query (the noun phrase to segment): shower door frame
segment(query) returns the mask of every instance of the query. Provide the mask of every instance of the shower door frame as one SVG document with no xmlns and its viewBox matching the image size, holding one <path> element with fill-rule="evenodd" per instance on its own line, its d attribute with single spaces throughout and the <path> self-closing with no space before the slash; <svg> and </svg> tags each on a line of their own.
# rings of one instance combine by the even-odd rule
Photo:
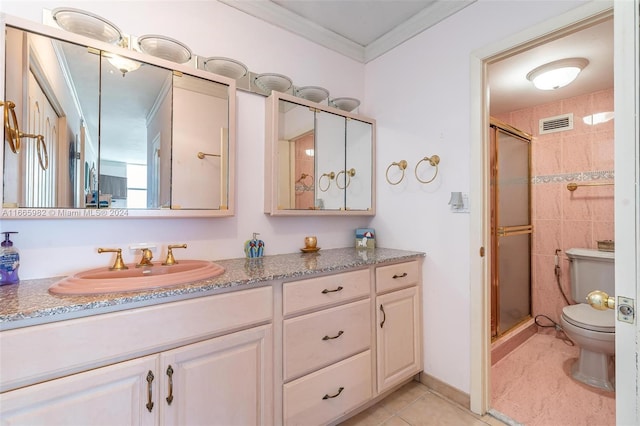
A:
<svg viewBox="0 0 640 426">
<path fill-rule="evenodd" d="M 531 262 L 533 230 L 531 210 L 532 204 L 531 177 L 531 159 L 532 155 L 531 146 L 533 136 L 501 121 L 490 117 L 490 131 L 492 136 L 490 140 L 490 175 L 491 179 L 490 192 L 491 214 L 491 248 L 493 255 L 491 259 L 491 289 L 490 293 L 491 299 L 491 310 L 490 321 L 492 341 L 498 339 L 506 332 L 514 328 L 532 318 L 532 262 Z M 500 304 L 499 295 L 500 291 L 499 262 L 499 239 L 504 237 L 530 234 L 528 251 L 529 259 L 529 297 L 528 316 L 523 317 L 520 321 L 506 330 L 500 330 Z M 500 194 L 498 183 L 499 171 L 498 167 L 499 161 L 498 151 L 499 147 L 498 134 L 501 132 L 521 140 L 527 144 L 527 199 L 528 204 L 527 225 L 520 225 L 504 227 L 500 226 L 499 198 Z"/>
</svg>

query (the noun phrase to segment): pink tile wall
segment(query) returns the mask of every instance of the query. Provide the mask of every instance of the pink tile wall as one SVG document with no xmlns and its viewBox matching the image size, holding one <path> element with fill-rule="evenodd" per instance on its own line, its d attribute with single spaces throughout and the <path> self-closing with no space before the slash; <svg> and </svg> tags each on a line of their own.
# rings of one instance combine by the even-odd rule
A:
<svg viewBox="0 0 640 426">
<path fill-rule="evenodd" d="M 598 240 L 614 239 L 614 186 L 580 187 L 574 192 L 566 190 L 566 183 L 577 180 L 575 174 L 598 172 L 611 172 L 614 167 L 614 151 L 613 120 L 593 126 L 584 123 L 581 117 L 604 111 L 613 111 L 613 88 L 534 107 L 494 116 L 498 119 L 532 135 L 532 221 L 534 228 L 532 248 L 532 295 L 533 315 L 544 314 L 558 322 L 565 303 L 558 288 L 554 273 L 554 256 L 556 248 L 562 250 L 560 257 L 561 284 L 570 299 L 569 270 L 565 250 L 573 247 L 596 248 Z M 539 135 L 538 130 L 539 119 L 567 113 L 574 113 L 574 128 L 568 131 Z"/>
<path fill-rule="evenodd" d="M 314 166 L 314 158 L 306 154 L 306 149 L 314 149 L 314 135 L 311 133 L 300 138 L 295 141 L 295 154 L 296 158 L 295 165 L 295 178 L 296 182 L 295 189 L 295 205 L 296 209 L 308 209 L 313 208 L 315 204 L 314 193 L 314 182 L 315 176 L 313 176 Z M 300 180 L 303 173 L 309 176 Z"/>
</svg>

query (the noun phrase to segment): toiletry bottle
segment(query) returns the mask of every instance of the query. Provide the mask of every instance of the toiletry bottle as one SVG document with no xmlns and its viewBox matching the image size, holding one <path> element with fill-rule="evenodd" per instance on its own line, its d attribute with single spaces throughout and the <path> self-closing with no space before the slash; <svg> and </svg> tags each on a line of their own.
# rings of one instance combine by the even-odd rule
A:
<svg viewBox="0 0 640 426">
<path fill-rule="evenodd" d="M 19 254 L 17 249 L 13 247 L 13 243 L 10 239 L 10 235 L 18 232 L 4 232 L 5 236 L 5 240 L 0 245 L 0 285 L 19 283 L 18 273 L 19 263 Z"/>
<path fill-rule="evenodd" d="M 265 247 L 264 241 L 257 239 L 257 235 L 260 233 L 253 233 L 252 239 L 245 242 L 244 249 L 245 254 L 247 258 L 251 258 L 262 257 L 264 254 L 264 245 Z"/>
</svg>

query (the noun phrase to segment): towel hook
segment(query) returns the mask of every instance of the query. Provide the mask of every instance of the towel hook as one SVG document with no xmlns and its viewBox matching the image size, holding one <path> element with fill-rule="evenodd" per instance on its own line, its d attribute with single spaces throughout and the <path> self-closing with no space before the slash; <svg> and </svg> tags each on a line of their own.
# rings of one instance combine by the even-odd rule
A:
<svg viewBox="0 0 640 426">
<path fill-rule="evenodd" d="M 356 172 L 357 171 L 353 168 L 352 168 L 348 170 L 341 170 L 336 176 L 336 186 L 340 189 L 345 189 L 349 186 L 351 178 L 351 177 L 355 176 Z M 346 186 L 342 187 L 339 185 L 339 179 L 338 179 L 341 174 L 345 174 L 345 185 Z"/>
<path fill-rule="evenodd" d="M 323 173 L 320 177 L 318 183 L 318 187 L 322 192 L 326 192 L 329 189 L 331 181 L 335 178 L 335 174 L 333 171 L 328 173 Z M 327 183 L 326 188 L 322 189 L 322 180 L 325 176 L 327 179 Z"/>
<path fill-rule="evenodd" d="M 405 171 L 408 165 L 407 161 L 405 160 L 401 160 L 398 162 L 393 162 L 387 167 L 385 175 L 387 182 L 392 185 L 396 185 L 400 183 L 404 178 L 405 174 Z M 401 174 L 400 179 L 394 182 L 389 179 L 389 170 L 394 166 L 398 166 L 402 173 Z"/>
<path fill-rule="evenodd" d="M 418 162 L 415 167 L 414 173 L 417 180 L 422 183 L 425 184 L 432 182 L 436 177 L 438 173 L 438 165 L 440 161 L 440 157 L 438 155 L 434 155 L 430 157 L 425 157 Z M 428 180 L 424 180 L 420 179 L 418 172 L 418 168 L 422 162 L 426 162 L 424 161 L 428 161 L 432 167 L 435 167 L 435 172 L 432 178 Z"/>
</svg>

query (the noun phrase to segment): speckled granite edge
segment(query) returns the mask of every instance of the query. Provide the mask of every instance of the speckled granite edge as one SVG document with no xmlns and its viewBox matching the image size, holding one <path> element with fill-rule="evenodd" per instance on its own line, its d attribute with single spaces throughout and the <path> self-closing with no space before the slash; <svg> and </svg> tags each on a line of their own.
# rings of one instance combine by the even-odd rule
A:
<svg viewBox="0 0 640 426">
<path fill-rule="evenodd" d="M 186 298 L 204 296 L 224 291 L 237 290 L 258 286 L 274 280 L 287 280 L 371 265 L 403 261 L 424 257 L 425 253 L 401 250 L 381 248 L 369 249 L 342 248 L 325 250 L 314 253 L 297 253 L 267 256 L 261 258 L 251 259 L 239 258 L 214 261 L 225 268 L 225 273 L 215 278 L 174 286 L 133 292 L 75 296 L 60 296 L 49 293 L 47 288 L 64 277 L 57 277 L 33 280 L 24 280 L 20 284 L 0 286 L 0 330 L 50 322 L 114 311 L 169 302 Z"/>
</svg>

